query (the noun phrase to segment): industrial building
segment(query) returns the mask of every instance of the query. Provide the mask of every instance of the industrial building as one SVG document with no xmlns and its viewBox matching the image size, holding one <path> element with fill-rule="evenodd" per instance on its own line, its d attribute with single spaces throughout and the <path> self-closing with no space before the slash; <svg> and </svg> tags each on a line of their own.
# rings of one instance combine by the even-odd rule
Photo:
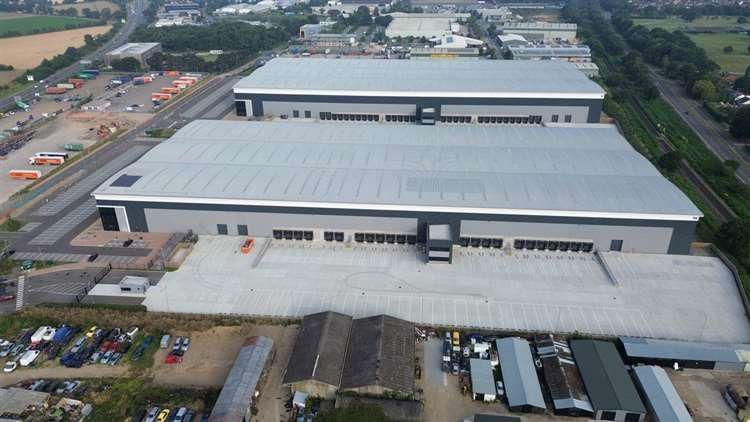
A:
<svg viewBox="0 0 750 422">
<path fill-rule="evenodd" d="M 573 65 L 580 71 L 590 78 L 594 78 L 599 77 L 599 69 L 595 62 L 574 62 Z"/>
<path fill-rule="evenodd" d="M 412 394 L 414 389 L 414 325 L 407 321 L 385 315 L 381 315 L 353 320 L 350 316 L 330 311 L 305 316 L 282 382 L 294 391 L 303 391 L 312 395 L 325 398 L 334 398 L 337 391 L 374 395 L 378 396 L 390 392 L 402 394 Z"/>
<path fill-rule="evenodd" d="M 513 14 L 508 7 L 500 7 L 498 8 L 481 8 L 476 10 L 480 15 L 484 19 L 488 22 L 505 22 L 510 20 L 513 18 Z"/>
<path fill-rule="evenodd" d="M 518 46 L 512 45 L 507 47 L 512 60 L 563 60 L 573 62 L 591 62 L 591 51 L 589 47 L 585 45 L 579 44 L 577 45 L 532 45 Z"/>
<path fill-rule="evenodd" d="M 465 13 L 411 13 L 395 12 L 387 15 L 393 18 L 389 25 L 385 28 L 385 36 L 389 38 L 404 38 L 408 37 L 421 38 L 435 38 L 460 32 L 460 23 L 469 18 L 471 14 Z"/>
<path fill-rule="evenodd" d="M 243 421 L 251 421 L 252 410 L 257 391 L 267 369 L 267 363 L 272 360 L 273 340 L 262 335 L 246 338 L 226 379 L 223 387 L 208 419 L 209 422 Z"/>
<path fill-rule="evenodd" d="M 479 59 L 479 48 L 451 48 L 435 47 L 431 48 L 427 48 L 412 48 L 409 52 L 409 58 L 414 59 Z"/>
<path fill-rule="evenodd" d="M 576 41 L 577 28 L 577 24 L 573 23 L 528 22 L 507 22 L 497 28 L 504 34 L 513 34 L 522 35 L 527 41 L 541 41 L 545 42 L 556 41 L 565 41 L 572 43 Z"/>
<path fill-rule="evenodd" d="M 492 366 L 490 360 L 472 358 L 469 360 L 470 376 L 471 380 L 472 396 L 474 400 L 488 402 L 495 402 L 497 395 L 497 391 L 494 379 Z"/>
<path fill-rule="evenodd" d="M 618 352 L 614 344 L 606 341 L 592 340 L 570 340 L 570 346 L 572 351 L 594 411 L 595 419 L 620 422 L 644 422 L 646 410 Z"/>
<path fill-rule="evenodd" d="M 351 316 L 329 311 L 308 315 L 303 318 L 300 330 L 283 379 L 283 384 L 291 386 L 292 391 L 303 391 L 315 396 L 326 398 L 334 398 L 340 384 L 352 320 Z"/>
<path fill-rule="evenodd" d="M 530 348 L 528 341 L 524 339 L 512 337 L 495 340 L 498 352 L 499 362 L 502 375 L 503 384 L 508 402 L 509 409 L 514 412 L 544 412 L 546 407 Z"/>
<path fill-rule="evenodd" d="M 463 61 L 459 60 L 432 61 L 414 60 L 350 60 L 275 58 L 234 85 L 234 96 L 237 115 L 244 116 L 340 121 L 435 124 L 433 123 L 537 124 L 548 122 L 573 123 L 599 123 L 605 91 L 569 63 L 554 61 L 537 62 L 502 60 Z"/>
<path fill-rule="evenodd" d="M 498 42 L 502 47 L 517 46 L 525 46 L 531 44 L 528 40 L 521 35 L 517 34 L 511 34 L 501 34 L 497 35 Z"/>
<path fill-rule="evenodd" d="M 319 24 L 305 24 L 299 27 L 299 38 L 303 40 L 310 40 L 313 36 L 319 34 L 323 27 Z"/>
<path fill-rule="evenodd" d="M 337 49 L 348 48 L 358 45 L 354 34 L 347 34 L 321 33 L 312 35 L 306 43 L 313 49 Z"/>
<path fill-rule="evenodd" d="M 675 388 L 664 369 L 657 366 L 638 366 L 633 368 L 634 377 L 638 386 L 644 397 L 650 414 L 651 419 L 655 422 L 692 422 L 692 418 L 685 405 L 679 396 Z"/>
<path fill-rule="evenodd" d="M 147 60 L 154 54 L 162 51 L 160 43 L 127 43 L 112 50 L 104 55 L 105 65 L 110 66 L 113 60 L 121 60 L 125 58 L 135 58 L 140 63 L 141 67 L 148 67 Z"/>
<path fill-rule="evenodd" d="M 621 136 L 614 125 L 497 126 L 485 125 L 404 126 L 354 123 L 334 125 L 298 122 L 193 121 L 131 165 L 117 173 L 93 192 L 105 230 L 169 232 L 250 236 L 307 241 L 425 243 L 430 226 L 450 225 L 450 243 L 462 246 L 589 252 L 604 251 L 686 254 L 701 213 L 684 194 L 667 180 Z"/>
<path fill-rule="evenodd" d="M 550 334 L 538 336 L 535 340 L 535 345 L 538 357 L 541 362 L 544 377 L 552 402 L 554 410 L 556 414 L 572 416 L 593 416 L 593 410 L 571 352 L 568 342 L 563 339 L 556 339 Z"/>
<path fill-rule="evenodd" d="M 620 337 L 618 342 L 623 355 L 629 364 L 645 364 L 671 367 L 676 363 L 681 367 L 744 372 L 750 371 L 750 345 L 739 345 L 724 343 L 690 342 L 630 337 Z"/>
</svg>

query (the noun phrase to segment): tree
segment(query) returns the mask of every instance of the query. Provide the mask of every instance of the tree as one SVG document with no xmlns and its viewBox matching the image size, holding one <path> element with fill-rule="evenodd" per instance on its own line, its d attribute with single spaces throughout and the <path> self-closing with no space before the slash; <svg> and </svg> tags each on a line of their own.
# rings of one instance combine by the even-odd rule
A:
<svg viewBox="0 0 750 422">
<path fill-rule="evenodd" d="M 733 51 L 733 47 L 731 46 L 726 46 L 723 48 L 723 52 L 726 54 L 731 54 Z"/>
<path fill-rule="evenodd" d="M 742 16 L 741 16 L 739 17 L 738 17 L 736 22 L 739 24 L 744 24 L 748 22 L 748 19 L 746 17 Z"/>
<path fill-rule="evenodd" d="M 111 63 L 112 68 L 119 71 L 130 72 L 137 72 L 141 70 L 140 62 L 136 59 L 131 57 L 125 57 L 127 58 L 113 60 Z"/>
<path fill-rule="evenodd" d="M 724 165 L 734 173 L 735 172 L 739 169 L 740 165 L 739 161 L 729 159 L 724 161 Z"/>
<path fill-rule="evenodd" d="M 367 404 L 357 401 L 355 401 L 346 407 L 336 408 L 331 410 L 319 413 L 315 418 L 315 422 L 387 422 L 388 420 L 383 410 L 380 406 L 372 404 Z"/>
<path fill-rule="evenodd" d="M 732 220 L 722 224 L 716 235 L 716 240 L 717 244 L 736 257 L 743 259 L 750 255 L 750 222 L 739 220 Z"/>
<path fill-rule="evenodd" d="M 750 106 L 743 106 L 736 111 L 735 115 L 730 124 L 730 133 L 734 136 L 738 138 L 745 138 L 750 137 Z"/>
<path fill-rule="evenodd" d="M 662 154 L 658 160 L 658 165 L 663 169 L 668 172 L 672 173 L 678 170 L 680 163 L 681 159 L 681 155 L 676 151 L 673 151 Z"/>
<path fill-rule="evenodd" d="M 702 100 L 711 100 L 716 97 L 717 91 L 715 85 L 709 80 L 697 80 L 693 85 L 691 92 L 693 96 L 697 99 Z"/>
</svg>

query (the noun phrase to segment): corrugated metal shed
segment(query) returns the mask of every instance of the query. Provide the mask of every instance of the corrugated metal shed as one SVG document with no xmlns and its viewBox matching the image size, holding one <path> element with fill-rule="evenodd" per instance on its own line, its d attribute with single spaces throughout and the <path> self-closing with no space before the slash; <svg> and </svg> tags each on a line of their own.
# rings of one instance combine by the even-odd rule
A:
<svg viewBox="0 0 750 422">
<path fill-rule="evenodd" d="M 349 209 L 381 209 L 385 206 L 423 210 L 454 208 L 455 212 L 528 213 L 552 211 L 551 215 L 588 217 L 623 218 L 661 218 L 693 221 L 702 214 L 683 193 L 662 176 L 655 167 L 631 147 L 614 126 L 594 124 L 542 127 L 465 125 L 439 126 L 338 123 L 194 121 L 178 131 L 171 139 L 155 147 L 136 162 L 113 176 L 93 192 L 96 199 L 164 201 L 170 199 L 185 203 L 208 200 L 212 203 L 236 204 L 261 201 L 266 205 L 344 206 Z M 123 174 L 141 176 L 129 187 L 111 185 Z"/>
<path fill-rule="evenodd" d="M 550 334 L 536 337 L 535 344 L 538 355 L 542 363 L 543 373 L 554 408 L 557 412 L 569 414 L 592 414 L 593 410 L 573 357 L 567 341 L 555 338 Z"/>
<path fill-rule="evenodd" d="M 619 340 L 629 361 L 636 362 L 648 362 L 663 361 L 666 365 L 669 361 L 676 362 L 704 362 L 711 368 L 742 371 L 748 368 L 748 357 L 750 353 L 750 345 L 722 343 L 692 342 L 641 338 L 633 337 L 620 337 Z"/>
<path fill-rule="evenodd" d="M 612 342 L 593 340 L 571 340 L 570 345 L 591 402 L 595 410 L 620 411 L 645 414 L 646 410 L 632 381 L 625 368 L 624 364 Z"/>
<path fill-rule="evenodd" d="M 491 364 L 489 360 L 471 358 L 470 361 L 470 373 L 472 385 L 472 392 L 475 394 L 482 394 L 497 395 L 497 391 L 495 383 Z"/>
<path fill-rule="evenodd" d="M 691 417 L 664 369 L 656 366 L 638 366 L 633 369 L 637 381 L 643 392 L 651 412 L 651 416 L 658 422 L 686 422 L 693 421 Z"/>
<path fill-rule="evenodd" d="M 541 409 L 546 409 L 545 403 L 528 341 L 520 338 L 503 338 L 496 341 L 499 358 L 499 362 L 502 373 L 504 387 L 510 408 L 531 406 Z"/>
<path fill-rule="evenodd" d="M 235 422 L 245 420 L 252 403 L 252 399 L 273 347 L 273 340 L 265 336 L 247 337 L 226 380 L 209 418 L 213 422 Z"/>
<path fill-rule="evenodd" d="M 506 94 L 566 94 L 572 99 L 587 94 L 604 98 L 604 89 L 584 76 L 568 63 L 551 61 L 534 63 L 500 60 L 487 60 L 469 63 L 458 61 L 427 62 L 403 60 L 336 60 L 312 58 L 275 58 L 240 81 L 234 87 L 235 92 L 251 93 L 258 90 L 280 92 L 293 89 L 299 93 L 322 91 L 335 91 L 342 95 L 352 95 L 356 93 L 396 93 L 418 95 L 425 93 L 480 93 L 490 96 L 497 93 Z M 446 20 L 437 20 L 445 25 L 445 30 L 451 32 Z M 399 22 L 425 24 L 423 22 L 403 20 Z"/>
</svg>

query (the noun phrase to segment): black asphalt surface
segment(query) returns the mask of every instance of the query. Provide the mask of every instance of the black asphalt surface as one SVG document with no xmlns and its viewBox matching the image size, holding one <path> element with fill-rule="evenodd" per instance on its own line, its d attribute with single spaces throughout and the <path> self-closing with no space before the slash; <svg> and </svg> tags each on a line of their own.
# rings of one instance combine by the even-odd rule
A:
<svg viewBox="0 0 750 422">
<path fill-rule="evenodd" d="M 143 146 L 143 154 L 160 141 L 143 140 L 145 131 L 152 128 L 180 127 L 194 119 L 184 117 L 183 113 L 190 109 L 196 118 L 203 118 L 206 113 L 214 114 L 217 106 L 226 101 L 226 97 L 232 95 L 232 87 L 239 78 L 222 76 L 209 81 L 194 91 L 170 104 L 150 120 L 114 140 L 86 158 L 75 163 L 64 171 L 55 175 L 45 183 L 44 189 L 49 189 L 53 186 L 58 185 L 71 175 L 76 175 L 78 180 L 108 164 L 136 145 Z M 11 247 L 19 252 L 25 252 L 77 254 L 94 254 L 120 256 L 146 256 L 151 250 L 137 248 L 85 247 L 71 246 L 70 241 L 81 231 L 93 223 L 99 217 L 96 212 L 79 224 L 72 228 L 52 245 L 29 245 L 29 241 L 48 229 L 59 223 L 62 217 L 79 207 L 89 199 L 93 189 L 84 192 L 73 201 L 54 215 L 48 216 L 37 215 L 35 211 L 46 202 L 42 201 L 24 212 L 19 219 L 25 222 L 39 222 L 38 226 L 27 232 L 17 232 L 2 238 L 11 242 Z M 50 201 L 63 194 L 68 189 L 75 186 L 74 182 L 51 196 Z M 208 94 L 222 90 L 227 95 L 213 96 L 216 101 L 206 101 Z M 136 156 L 133 160 L 128 161 L 117 167 L 117 172 L 140 157 Z M 201 112 L 195 113 L 196 108 Z"/>
<path fill-rule="evenodd" d="M 143 13 L 147 5 L 147 0 L 135 0 L 128 6 L 126 22 L 119 32 L 110 40 L 95 52 L 81 59 L 94 61 L 102 59 L 105 53 L 126 43 L 129 37 L 136 28 L 136 27 L 145 22 L 145 17 Z M 78 60 L 77 62 L 56 72 L 52 75 L 44 79 L 44 85 L 51 85 L 65 81 L 82 68 Z M 20 97 L 25 100 L 29 100 L 34 97 L 34 93 L 43 90 L 43 86 L 37 89 L 33 85 L 25 89 L 6 98 L 0 99 L 0 111 L 12 107 L 14 103 L 14 97 Z"/>
</svg>

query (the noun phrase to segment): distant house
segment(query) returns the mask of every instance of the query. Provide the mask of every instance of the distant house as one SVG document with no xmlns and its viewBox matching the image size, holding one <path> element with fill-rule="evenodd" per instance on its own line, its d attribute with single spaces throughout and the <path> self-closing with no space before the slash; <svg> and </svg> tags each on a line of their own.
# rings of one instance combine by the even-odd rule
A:
<svg viewBox="0 0 750 422">
<path fill-rule="evenodd" d="M 613 343 L 605 341 L 591 340 L 571 340 L 570 346 L 592 405 L 596 419 L 621 422 L 642 422 L 645 418 L 646 410 L 618 352 Z"/>
</svg>

